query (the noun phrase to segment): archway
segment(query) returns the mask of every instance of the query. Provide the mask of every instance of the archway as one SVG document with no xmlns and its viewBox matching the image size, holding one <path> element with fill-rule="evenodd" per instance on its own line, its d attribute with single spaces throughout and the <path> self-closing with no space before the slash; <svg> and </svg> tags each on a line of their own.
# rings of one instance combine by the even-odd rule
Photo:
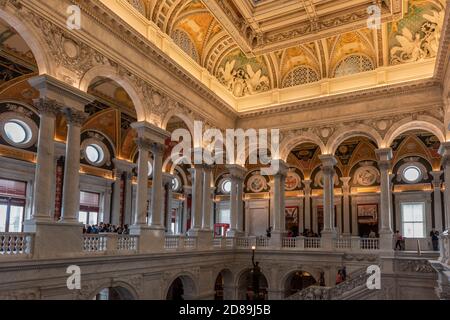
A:
<svg viewBox="0 0 450 320">
<path fill-rule="evenodd" d="M 195 298 L 196 292 L 195 285 L 193 279 L 188 276 L 179 276 L 172 281 L 168 289 L 166 296 L 166 300 L 172 300 L 177 301 L 186 300 L 190 300 Z"/>
<path fill-rule="evenodd" d="M 92 300 L 135 300 L 135 298 L 131 292 L 127 289 L 123 287 L 119 286 L 115 286 L 117 287 L 109 287 L 101 289 L 95 296 Z"/>
<path fill-rule="evenodd" d="M 224 269 L 218 275 L 215 281 L 214 287 L 215 293 L 215 300 L 229 300 L 233 299 L 233 292 L 234 288 L 232 286 L 232 276 L 233 278 L 231 271 Z"/>
<path fill-rule="evenodd" d="M 317 280 L 308 272 L 300 270 L 298 270 L 291 273 L 286 279 L 284 285 L 285 292 L 284 293 L 284 297 L 286 298 L 310 286 L 317 284 Z"/>
<path fill-rule="evenodd" d="M 264 274 L 261 273 L 259 279 L 259 293 L 254 292 L 253 287 L 253 273 L 252 269 L 246 269 L 240 276 L 238 282 L 238 300 L 268 300 L 268 283 L 267 279 Z"/>
</svg>

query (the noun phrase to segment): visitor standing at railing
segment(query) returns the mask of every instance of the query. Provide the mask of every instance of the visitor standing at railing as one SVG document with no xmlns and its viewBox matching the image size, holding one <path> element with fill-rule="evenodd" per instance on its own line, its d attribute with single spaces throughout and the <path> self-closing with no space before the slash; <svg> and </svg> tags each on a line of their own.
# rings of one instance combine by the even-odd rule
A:
<svg viewBox="0 0 450 320">
<path fill-rule="evenodd" d="M 439 251 L 439 232 L 433 228 L 430 233 L 431 238 L 432 242 L 432 246 L 434 251 Z"/>
<path fill-rule="evenodd" d="M 400 233 L 398 229 L 395 233 L 394 237 L 395 237 L 396 242 L 395 247 L 395 249 L 396 251 L 398 246 L 399 250 L 402 250 L 402 245 L 403 237 Z"/>
</svg>

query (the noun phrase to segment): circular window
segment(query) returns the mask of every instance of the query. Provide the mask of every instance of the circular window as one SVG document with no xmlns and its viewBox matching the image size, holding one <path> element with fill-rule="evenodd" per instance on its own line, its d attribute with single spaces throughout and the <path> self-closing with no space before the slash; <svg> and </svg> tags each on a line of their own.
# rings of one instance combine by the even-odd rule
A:
<svg viewBox="0 0 450 320">
<path fill-rule="evenodd" d="M 222 188 L 221 188 L 223 193 L 230 193 L 232 188 L 232 184 L 230 180 L 224 180 L 222 183 Z"/>
<path fill-rule="evenodd" d="M 174 191 L 178 191 L 181 185 L 180 180 L 176 177 L 172 179 L 172 190 Z"/>
<path fill-rule="evenodd" d="M 153 171 L 153 166 L 151 162 L 149 160 L 148 165 L 148 176 L 150 177 L 152 175 Z"/>
<path fill-rule="evenodd" d="M 15 119 L 7 121 L 4 125 L 4 131 L 8 140 L 9 140 L 15 144 L 20 145 L 28 143 L 31 139 L 32 136 L 31 129 L 25 122 Z"/>
<path fill-rule="evenodd" d="M 90 144 L 85 148 L 86 156 L 87 160 L 93 164 L 99 164 L 103 161 L 104 157 L 104 153 L 102 148 L 98 145 L 94 144 Z"/>
<path fill-rule="evenodd" d="M 410 166 L 406 168 L 405 168 L 403 172 L 403 177 L 406 182 L 413 183 L 420 181 L 422 176 L 422 172 L 421 171 L 418 167 L 414 166 Z"/>
</svg>

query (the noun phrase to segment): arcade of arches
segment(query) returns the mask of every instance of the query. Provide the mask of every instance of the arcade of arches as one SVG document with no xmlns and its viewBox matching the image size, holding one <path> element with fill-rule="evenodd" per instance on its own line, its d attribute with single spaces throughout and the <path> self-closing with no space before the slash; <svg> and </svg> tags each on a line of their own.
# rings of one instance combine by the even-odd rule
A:
<svg viewBox="0 0 450 320">
<path fill-rule="evenodd" d="M 273 1 L 228 1 L 198 1 L 102 0 L 80 1 L 56 0 L 0 0 L 0 299 L 70 299 L 105 300 L 162 299 L 176 300 L 205 299 L 227 300 L 312 299 L 450 299 L 450 187 L 450 17 L 447 0 L 394 0 L 381 2 L 383 18 L 380 29 L 369 29 L 364 21 L 338 19 L 369 5 L 373 1 L 353 0 L 344 5 L 303 4 L 287 13 Z M 227 129 L 280 129 L 279 150 L 268 150 L 278 168 L 269 175 L 263 174 L 267 164 L 233 160 L 230 164 L 191 164 L 171 158 L 178 142 L 171 139 L 180 132 L 189 132 L 193 137 L 179 139 L 188 144 L 188 156 L 209 150 L 208 142 L 196 139 L 199 121 L 204 132 L 211 128 L 224 135 Z M 81 289 L 68 289 L 66 268 L 79 262 L 82 270 Z M 379 266 L 383 279 L 380 290 L 367 289 L 368 266 Z M 66 28 L 67 8 L 75 2 L 80 10 L 81 28 Z M 319 30 L 313 34 L 307 31 L 314 24 Z"/>
</svg>

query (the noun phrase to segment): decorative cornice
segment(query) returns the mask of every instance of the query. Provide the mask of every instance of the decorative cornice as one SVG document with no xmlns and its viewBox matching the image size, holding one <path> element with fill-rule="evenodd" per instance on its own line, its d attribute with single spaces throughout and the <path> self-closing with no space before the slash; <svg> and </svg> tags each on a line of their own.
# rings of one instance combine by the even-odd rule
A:
<svg viewBox="0 0 450 320">
<path fill-rule="evenodd" d="M 338 104 L 342 104 L 350 101 L 353 102 L 361 102 L 367 100 L 372 100 L 378 97 L 388 97 L 397 96 L 409 93 L 411 91 L 417 92 L 417 90 L 428 90 L 431 88 L 435 88 L 440 86 L 440 82 L 434 79 L 428 79 L 424 80 L 417 80 L 399 84 L 389 85 L 346 93 L 323 97 L 276 106 L 269 107 L 253 111 L 243 112 L 239 114 L 239 118 L 249 118 L 296 111 L 301 110 L 307 110 L 313 108 L 322 107 L 325 105 L 330 106 Z"/>
</svg>

